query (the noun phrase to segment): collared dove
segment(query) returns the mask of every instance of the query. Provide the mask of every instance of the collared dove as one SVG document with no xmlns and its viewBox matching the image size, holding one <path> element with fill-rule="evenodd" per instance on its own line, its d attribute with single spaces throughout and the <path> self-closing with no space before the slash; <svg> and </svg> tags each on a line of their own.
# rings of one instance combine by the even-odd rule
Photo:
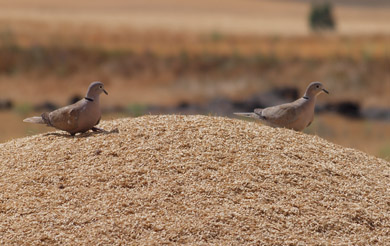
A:
<svg viewBox="0 0 390 246">
<path fill-rule="evenodd" d="M 313 120 L 314 116 L 314 110 L 315 106 L 316 98 L 321 92 L 330 93 L 324 89 L 322 83 L 318 82 L 313 82 L 309 84 L 303 97 L 298 99 L 293 102 L 270 107 L 262 109 L 258 108 L 254 109 L 254 112 L 242 113 L 233 113 L 236 115 L 247 117 L 255 118 L 259 120 L 267 125 L 274 127 L 278 127 L 292 129 L 297 131 L 301 131 L 305 128 L 310 125 Z"/>
<path fill-rule="evenodd" d="M 85 132 L 89 130 L 98 131 L 104 131 L 94 126 L 99 123 L 101 116 L 101 112 L 99 104 L 99 96 L 103 91 L 107 96 L 108 94 L 104 87 L 103 83 L 99 82 L 94 82 L 90 84 L 87 92 L 86 97 L 75 103 L 71 105 L 60 108 L 51 112 L 46 112 L 39 116 L 24 119 L 23 122 L 42 124 L 46 124 L 48 126 L 65 131 L 69 132 L 72 136 L 77 133 L 81 133 Z"/>
</svg>

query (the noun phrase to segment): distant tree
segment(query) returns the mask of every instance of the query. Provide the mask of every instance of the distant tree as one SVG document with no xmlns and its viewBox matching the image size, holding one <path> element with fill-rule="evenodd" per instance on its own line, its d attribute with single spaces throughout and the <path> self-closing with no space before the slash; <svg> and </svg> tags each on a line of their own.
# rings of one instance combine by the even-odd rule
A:
<svg viewBox="0 0 390 246">
<path fill-rule="evenodd" d="M 331 30 L 335 29 L 335 23 L 333 15 L 333 7 L 331 3 L 330 2 L 316 3 L 313 2 L 311 8 L 309 19 L 310 26 L 313 31 L 327 30 Z"/>
</svg>

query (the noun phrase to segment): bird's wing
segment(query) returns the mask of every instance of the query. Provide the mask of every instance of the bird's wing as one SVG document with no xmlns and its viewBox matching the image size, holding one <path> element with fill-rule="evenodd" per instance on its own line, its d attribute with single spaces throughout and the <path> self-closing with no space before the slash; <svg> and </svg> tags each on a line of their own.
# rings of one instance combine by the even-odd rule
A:
<svg viewBox="0 0 390 246">
<path fill-rule="evenodd" d="M 79 116 L 82 108 L 82 104 L 80 102 L 58 109 L 54 111 L 49 114 L 50 122 L 52 126 L 58 129 L 66 131 L 71 132 L 78 128 L 79 122 Z"/>
<path fill-rule="evenodd" d="M 281 127 L 287 127 L 297 120 L 299 112 L 297 109 L 296 105 L 292 103 L 286 103 L 288 104 L 284 104 L 267 108 L 266 108 L 261 111 L 261 116 L 268 122 L 274 125 Z"/>
</svg>

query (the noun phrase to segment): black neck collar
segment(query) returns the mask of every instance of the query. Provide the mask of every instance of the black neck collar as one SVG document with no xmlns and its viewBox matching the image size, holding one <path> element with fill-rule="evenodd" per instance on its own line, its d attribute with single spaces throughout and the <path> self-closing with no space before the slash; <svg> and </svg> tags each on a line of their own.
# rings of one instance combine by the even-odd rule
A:
<svg viewBox="0 0 390 246">
<path fill-rule="evenodd" d="M 309 97 L 305 96 L 302 97 L 307 100 L 309 99 Z"/>
<path fill-rule="evenodd" d="M 94 100 L 94 99 L 86 97 L 84 98 L 88 101 L 89 101 L 93 102 Z"/>
</svg>

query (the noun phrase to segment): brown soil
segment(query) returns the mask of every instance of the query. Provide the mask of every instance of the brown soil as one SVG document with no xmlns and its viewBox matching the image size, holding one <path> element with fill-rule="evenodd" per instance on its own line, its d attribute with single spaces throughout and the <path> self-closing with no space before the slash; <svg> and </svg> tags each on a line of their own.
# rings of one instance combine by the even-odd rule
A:
<svg viewBox="0 0 390 246">
<path fill-rule="evenodd" d="M 118 128 L 119 133 L 103 134 L 85 134 L 74 137 L 58 132 L 17 139 L 0 145 L 0 245 L 16 245 L 39 244 L 44 245 L 149 244 L 175 243 L 229 245 L 233 244 L 292 245 L 338 245 L 342 244 L 365 245 L 384 245 L 390 241 L 390 212 L 388 186 L 390 182 L 390 163 L 355 150 L 335 145 L 318 137 L 283 129 L 276 129 L 249 122 L 216 117 L 171 115 L 167 116 L 150 116 L 102 122 L 101 126 L 109 130 Z"/>
</svg>

